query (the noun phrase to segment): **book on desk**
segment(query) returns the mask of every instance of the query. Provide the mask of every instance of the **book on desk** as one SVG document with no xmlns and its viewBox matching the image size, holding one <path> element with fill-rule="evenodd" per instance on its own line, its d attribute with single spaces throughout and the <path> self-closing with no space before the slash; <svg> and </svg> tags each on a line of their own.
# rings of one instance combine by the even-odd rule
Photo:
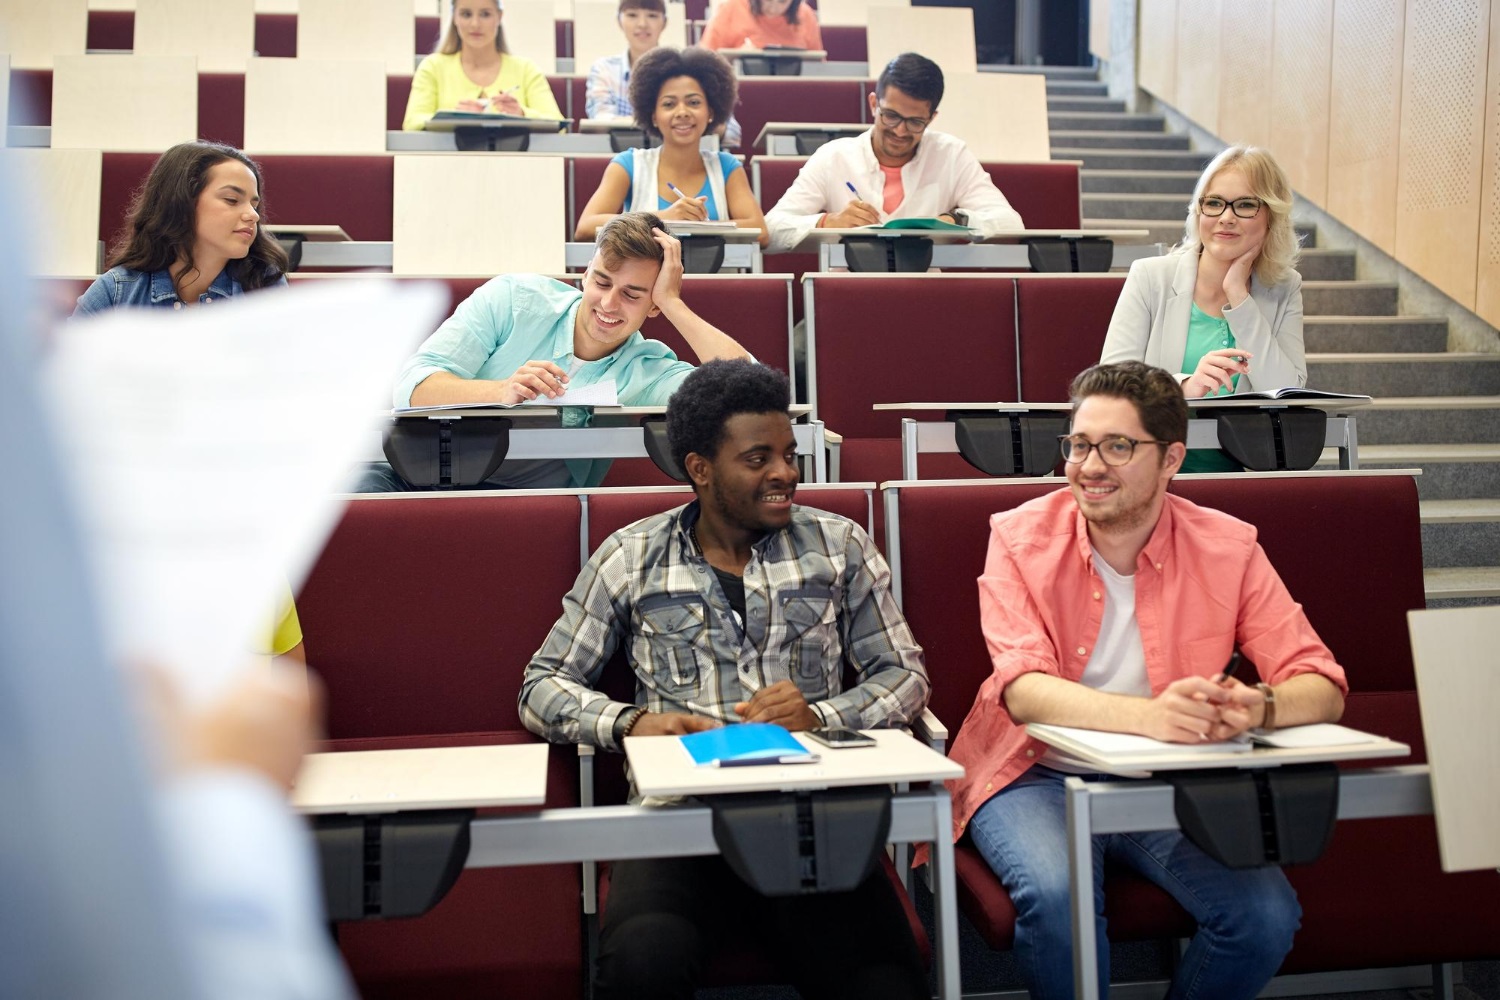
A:
<svg viewBox="0 0 1500 1000">
<path fill-rule="evenodd" d="M 1164 742 L 1144 736 L 1034 723 L 1027 726 L 1027 734 L 1105 773 L 1123 773 L 1227 767 L 1259 766 L 1374 757 L 1403 756 L 1411 753 L 1408 746 L 1377 735 L 1334 724 L 1322 724 L 1288 727 L 1264 734 L 1251 733 L 1234 740 L 1193 744 Z"/>
<path fill-rule="evenodd" d="M 788 730 L 778 725 L 763 723 L 738 723 L 679 737 L 680 744 L 695 764 L 702 767 L 725 767 L 750 765 L 816 763 L 821 757 L 800 743 Z"/>
<path fill-rule="evenodd" d="M 1335 400 L 1341 399 L 1368 402 L 1373 400 L 1369 395 L 1340 393 L 1293 386 L 1272 390 L 1235 393 L 1225 397 L 1240 400 Z M 1216 399 L 1221 397 L 1211 396 L 1203 399 Z"/>
<path fill-rule="evenodd" d="M 412 415 L 442 411 L 465 409 L 510 409 L 518 407 L 562 407 L 567 406 L 620 407 L 616 383 L 612 378 L 601 382 L 567 389 L 562 395 L 555 397 L 540 396 L 515 403 L 486 402 L 450 403 L 392 408 L 392 414 L 398 416 Z"/>
</svg>

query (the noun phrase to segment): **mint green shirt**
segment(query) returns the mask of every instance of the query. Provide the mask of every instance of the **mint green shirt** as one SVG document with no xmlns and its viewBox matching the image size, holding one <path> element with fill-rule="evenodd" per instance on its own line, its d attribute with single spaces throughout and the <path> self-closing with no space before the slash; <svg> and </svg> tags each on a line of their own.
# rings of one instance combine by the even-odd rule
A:
<svg viewBox="0 0 1500 1000">
<path fill-rule="evenodd" d="M 501 274 L 474 291 L 404 365 L 392 396 L 395 407 L 409 406 L 412 390 L 434 372 L 445 371 L 467 379 L 504 380 L 530 360 L 549 360 L 571 374 L 569 385 L 577 388 L 613 379 L 621 406 L 663 406 L 695 366 L 680 359 L 664 344 L 633 332 L 610 356 L 587 363 L 573 358 L 574 324 L 583 293 L 575 287 L 539 274 Z M 526 485 L 597 486 L 609 469 L 609 460 L 566 460 L 569 484 L 534 479 Z M 564 426 L 583 425 L 590 419 L 586 410 L 571 407 L 563 409 Z"/>
<path fill-rule="evenodd" d="M 1203 356 L 1211 351 L 1237 346 L 1227 320 L 1209 315 L 1193 302 L 1182 366 L 1184 372 L 1194 372 Z M 1215 449 L 1190 449 L 1187 453 L 1181 471 L 1186 473 L 1197 472 L 1227 472 L 1242 471 L 1242 467 L 1225 453 Z M 1211 395 L 1226 395 L 1232 392 L 1231 388 L 1222 387 Z M 1233 378 L 1234 390 L 1238 387 L 1240 377 L 1237 373 Z"/>
</svg>

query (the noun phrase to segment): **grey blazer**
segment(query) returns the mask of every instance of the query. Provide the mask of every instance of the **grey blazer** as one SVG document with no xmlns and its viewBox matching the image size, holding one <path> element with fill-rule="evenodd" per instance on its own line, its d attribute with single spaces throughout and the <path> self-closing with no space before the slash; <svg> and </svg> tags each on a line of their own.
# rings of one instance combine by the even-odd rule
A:
<svg viewBox="0 0 1500 1000">
<path fill-rule="evenodd" d="M 1105 364 L 1138 359 L 1175 373 L 1181 382 L 1192 374 L 1183 364 L 1198 266 L 1198 253 L 1178 252 L 1134 261 L 1109 325 L 1100 361 Z M 1307 372 L 1304 347 L 1301 278 L 1295 271 L 1275 286 L 1265 286 L 1255 276 L 1251 279 L 1250 298 L 1236 307 L 1222 310 L 1238 346 L 1243 346 L 1251 355 L 1249 376 L 1240 378 L 1237 392 L 1264 391 L 1306 384 Z"/>
</svg>

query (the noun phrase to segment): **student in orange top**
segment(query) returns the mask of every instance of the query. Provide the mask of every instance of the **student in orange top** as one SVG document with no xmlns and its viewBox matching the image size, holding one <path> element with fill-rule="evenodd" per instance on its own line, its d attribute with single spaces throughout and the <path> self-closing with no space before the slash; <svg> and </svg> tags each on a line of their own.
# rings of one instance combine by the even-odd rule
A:
<svg viewBox="0 0 1500 1000">
<path fill-rule="evenodd" d="M 762 48 L 777 46 L 814 50 L 821 50 L 823 46 L 816 13 L 800 0 L 723 0 L 707 26 L 700 42 L 703 47 L 713 49 Z"/>
</svg>

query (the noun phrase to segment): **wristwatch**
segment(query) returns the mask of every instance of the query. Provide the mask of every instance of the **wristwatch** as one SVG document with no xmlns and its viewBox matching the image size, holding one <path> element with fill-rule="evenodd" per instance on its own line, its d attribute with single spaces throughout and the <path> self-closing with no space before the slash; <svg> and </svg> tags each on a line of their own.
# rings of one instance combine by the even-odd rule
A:
<svg viewBox="0 0 1500 1000">
<path fill-rule="evenodd" d="M 1274 688 L 1270 685 L 1263 682 L 1256 684 L 1257 689 L 1264 695 L 1264 711 L 1262 724 L 1257 730 L 1262 733 L 1270 733 L 1275 731 L 1275 713 L 1276 697 Z"/>
</svg>

